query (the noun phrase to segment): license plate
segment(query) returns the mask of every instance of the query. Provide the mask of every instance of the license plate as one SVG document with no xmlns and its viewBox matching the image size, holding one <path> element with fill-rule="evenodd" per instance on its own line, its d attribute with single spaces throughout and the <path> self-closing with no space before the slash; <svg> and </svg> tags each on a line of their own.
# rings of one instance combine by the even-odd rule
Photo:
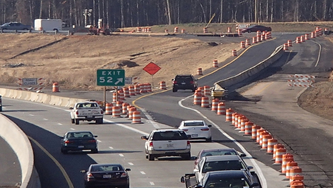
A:
<svg viewBox="0 0 335 188">
<path fill-rule="evenodd" d="M 84 146 L 78 146 L 78 148 L 84 148 Z"/>
<path fill-rule="evenodd" d="M 180 83 L 183 84 L 187 84 L 184 82 Z"/>
<path fill-rule="evenodd" d="M 111 175 L 103 175 L 103 178 L 111 178 Z"/>
<path fill-rule="evenodd" d="M 173 146 L 173 144 L 167 144 L 167 148 L 172 148 Z"/>
<path fill-rule="evenodd" d="M 191 137 L 193 138 L 198 137 L 198 134 L 192 134 Z"/>
<path fill-rule="evenodd" d="M 92 116 L 90 115 L 88 115 L 87 118 L 92 118 Z"/>
</svg>

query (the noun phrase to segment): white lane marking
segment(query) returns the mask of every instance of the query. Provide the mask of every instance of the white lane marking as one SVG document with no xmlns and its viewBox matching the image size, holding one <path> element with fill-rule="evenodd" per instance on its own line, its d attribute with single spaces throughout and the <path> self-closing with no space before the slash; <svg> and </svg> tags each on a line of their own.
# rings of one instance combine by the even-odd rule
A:
<svg viewBox="0 0 335 188">
<path fill-rule="evenodd" d="M 124 157 L 124 155 L 123 154 L 119 154 L 120 157 Z"/>
<path fill-rule="evenodd" d="M 185 106 L 181 103 L 185 100 L 193 96 L 194 95 L 192 95 L 187 97 L 183 99 L 182 99 L 178 102 L 179 106 L 186 109 L 191 110 L 197 113 L 213 125 L 225 136 L 237 145 L 247 156 L 248 157 L 250 157 L 250 160 L 252 163 L 257 172 L 260 179 L 262 183 L 263 187 L 267 188 L 267 182 L 263 173 L 261 169 L 252 157 L 248 152 L 242 145 L 229 135 L 227 133 L 220 129 L 220 127 L 213 122 L 200 112 L 198 110 L 188 107 Z"/>
<path fill-rule="evenodd" d="M 43 120 L 47 121 L 48 119 L 47 118 L 43 118 Z"/>
<path fill-rule="evenodd" d="M 29 116 L 35 116 L 33 114 L 29 114 Z"/>
<path fill-rule="evenodd" d="M 157 129 L 160 128 L 158 125 L 148 113 L 144 108 L 140 108 L 140 109 L 147 118 L 150 123 Z"/>
<path fill-rule="evenodd" d="M 154 182 L 150 182 L 150 185 L 155 185 Z"/>
<path fill-rule="evenodd" d="M 319 51 L 317 60 L 315 66 L 316 68 L 318 66 L 321 54 L 321 52 L 322 48 L 320 43 L 316 42 L 313 40 L 311 41 L 319 45 Z"/>
<path fill-rule="evenodd" d="M 104 119 L 105 122 L 113 123 L 115 125 L 128 129 L 141 134 L 143 135 L 147 135 L 150 134 L 143 131 L 130 127 L 129 127 L 124 124 L 116 123 L 113 121 L 109 121 L 111 120 Z"/>
<path fill-rule="evenodd" d="M 145 174 L 147 174 L 143 171 L 140 171 L 140 173 L 144 175 Z"/>
<path fill-rule="evenodd" d="M 109 148 L 113 150 L 113 147 L 109 147 Z"/>
<path fill-rule="evenodd" d="M 132 166 L 133 165 L 135 165 L 133 163 L 129 162 L 127 163 Z"/>
<path fill-rule="evenodd" d="M 76 130 L 74 128 L 70 128 L 72 130 Z"/>
<path fill-rule="evenodd" d="M 64 125 L 62 123 L 58 123 L 58 125 Z"/>
</svg>

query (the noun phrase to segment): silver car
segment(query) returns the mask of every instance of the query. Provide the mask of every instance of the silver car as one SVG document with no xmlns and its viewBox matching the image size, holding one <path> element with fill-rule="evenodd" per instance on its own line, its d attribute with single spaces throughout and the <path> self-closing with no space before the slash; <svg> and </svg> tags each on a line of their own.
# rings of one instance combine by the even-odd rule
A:
<svg viewBox="0 0 335 188">
<path fill-rule="evenodd" d="M 31 30 L 31 26 L 29 25 L 25 25 L 21 23 L 17 22 L 8 22 L 10 23 L 6 23 L 0 26 L 1 30 Z"/>
</svg>

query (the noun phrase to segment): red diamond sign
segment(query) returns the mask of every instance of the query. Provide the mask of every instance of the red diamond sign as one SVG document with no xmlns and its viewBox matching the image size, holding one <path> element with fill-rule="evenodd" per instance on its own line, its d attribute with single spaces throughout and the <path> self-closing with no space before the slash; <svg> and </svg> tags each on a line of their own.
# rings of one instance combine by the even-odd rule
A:
<svg viewBox="0 0 335 188">
<path fill-rule="evenodd" d="M 161 69 L 159 66 L 152 62 L 150 62 L 150 63 L 146 65 L 143 69 L 145 71 L 151 75 L 153 75 Z"/>
</svg>

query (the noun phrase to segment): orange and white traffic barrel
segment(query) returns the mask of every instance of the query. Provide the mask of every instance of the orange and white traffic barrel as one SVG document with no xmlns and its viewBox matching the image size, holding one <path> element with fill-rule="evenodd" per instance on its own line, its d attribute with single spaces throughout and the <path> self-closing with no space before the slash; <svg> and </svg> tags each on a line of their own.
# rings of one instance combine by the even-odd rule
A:
<svg viewBox="0 0 335 188">
<path fill-rule="evenodd" d="M 261 37 L 261 41 L 265 41 L 265 35 L 261 35 L 260 39 Z"/>
<path fill-rule="evenodd" d="M 261 42 L 261 36 L 257 36 L 256 39 L 257 43 L 260 42 Z"/>
<path fill-rule="evenodd" d="M 213 67 L 217 68 L 218 66 L 218 61 L 219 60 L 215 59 L 213 61 Z"/>
<path fill-rule="evenodd" d="M 209 98 L 207 96 L 203 96 L 201 99 L 201 107 L 205 108 L 209 108 Z"/>
<path fill-rule="evenodd" d="M 198 93 L 200 93 L 203 97 L 204 95 L 204 87 L 201 87 L 201 86 L 197 88 Z"/>
<path fill-rule="evenodd" d="M 261 31 L 259 29 L 256 33 L 256 36 L 259 37 L 262 35 Z"/>
<path fill-rule="evenodd" d="M 303 34 L 301 37 L 300 35 L 300 40 L 301 42 L 305 42 L 305 38 Z"/>
<path fill-rule="evenodd" d="M 121 110 L 120 106 L 113 106 L 112 109 L 112 117 L 116 117 L 117 118 L 121 117 Z"/>
<path fill-rule="evenodd" d="M 302 181 L 304 180 L 304 176 L 302 174 L 302 170 L 299 166 L 295 166 L 291 168 L 290 173 L 290 182 L 295 181 Z"/>
<path fill-rule="evenodd" d="M 127 111 L 127 106 L 129 106 L 129 104 L 127 103 L 123 103 L 122 106 L 122 114 L 125 115 L 127 114 L 128 110 Z"/>
<path fill-rule="evenodd" d="M 160 89 L 162 90 L 166 90 L 166 82 L 165 81 L 161 81 L 160 84 Z"/>
<path fill-rule="evenodd" d="M 288 45 L 289 44 L 285 43 L 283 45 L 283 50 L 288 50 Z"/>
<path fill-rule="evenodd" d="M 245 48 L 245 41 L 241 41 L 240 44 L 241 48 Z"/>
<path fill-rule="evenodd" d="M 246 117 L 241 117 L 240 122 L 240 131 L 238 132 L 243 132 L 244 134 L 245 129 Z"/>
<path fill-rule="evenodd" d="M 292 154 L 284 154 L 282 157 L 282 163 L 281 174 L 287 175 L 286 174 L 286 164 L 289 162 L 294 161 Z"/>
<path fill-rule="evenodd" d="M 245 45 L 247 46 L 251 45 L 250 42 L 250 40 L 248 39 L 245 40 Z"/>
<path fill-rule="evenodd" d="M 136 111 L 136 108 L 133 106 L 128 106 L 128 119 L 132 120 L 132 116 L 134 111 Z"/>
<path fill-rule="evenodd" d="M 311 34 L 311 38 L 315 38 L 315 32 L 311 32 L 310 36 Z"/>
<path fill-rule="evenodd" d="M 218 104 L 217 111 L 217 115 L 225 115 L 226 109 L 225 108 L 225 104 L 223 102 L 219 102 Z"/>
<path fill-rule="evenodd" d="M 237 51 L 236 50 L 232 50 L 232 56 L 237 56 Z"/>
<path fill-rule="evenodd" d="M 111 115 L 112 114 L 112 110 L 113 104 L 111 103 L 106 103 L 105 114 L 107 115 Z"/>
<path fill-rule="evenodd" d="M 253 38 L 252 42 L 253 44 L 257 43 L 257 37 L 253 37 L 252 40 Z"/>
<path fill-rule="evenodd" d="M 202 95 L 201 93 L 195 92 L 194 95 L 194 102 L 192 102 L 196 105 L 201 105 L 201 101 Z"/>
<path fill-rule="evenodd" d="M 239 114 L 235 112 L 234 114 L 233 112 L 233 118 L 232 125 L 235 127 L 239 127 L 237 126 L 238 122 L 238 118 Z"/>
<path fill-rule="evenodd" d="M 168 33 L 168 29 L 163 30 L 166 32 L 164 33 Z"/>
<path fill-rule="evenodd" d="M 141 123 L 141 115 L 139 111 L 133 111 L 132 114 L 132 123 Z"/>
<path fill-rule="evenodd" d="M 123 102 L 121 101 L 116 101 L 115 106 L 120 106 L 121 109 Z"/>
<path fill-rule="evenodd" d="M 198 68 L 197 71 L 198 76 L 199 75 L 203 75 L 202 70 L 202 68 Z"/>
<path fill-rule="evenodd" d="M 274 149 L 274 147 L 277 143 L 277 140 L 273 138 L 269 139 L 268 142 L 267 153 L 272 154 Z"/>
<path fill-rule="evenodd" d="M 275 145 L 274 144 L 273 156 L 273 160 L 275 160 L 276 152 L 279 148 L 284 148 L 284 145 L 283 145 L 279 143 Z"/>
<path fill-rule="evenodd" d="M 218 105 L 220 101 L 218 101 L 220 100 L 216 98 L 212 100 L 211 111 L 213 111 L 217 112 L 218 108 Z"/>
<path fill-rule="evenodd" d="M 260 143 L 260 133 L 266 130 L 262 128 L 258 129 L 257 128 L 256 142 L 259 143 Z"/>
<path fill-rule="evenodd" d="M 277 165 L 281 165 L 282 163 L 282 155 L 286 153 L 286 149 L 284 148 L 280 148 L 276 150 L 275 159 L 275 160 L 274 164 Z"/>
<path fill-rule="evenodd" d="M 267 135 L 269 135 L 269 133 L 265 130 L 261 132 L 260 131 L 259 144 L 262 148 L 263 144 L 263 138 Z M 264 149 L 263 147 L 262 149 Z"/>
<path fill-rule="evenodd" d="M 174 33 L 178 33 L 178 27 L 175 27 L 174 29 Z"/>
<path fill-rule="evenodd" d="M 227 33 L 231 33 L 231 27 L 228 27 L 227 29 Z"/>
<path fill-rule="evenodd" d="M 290 188 L 305 188 L 304 183 L 301 181 L 294 181 L 290 183 Z"/>
<path fill-rule="evenodd" d="M 254 139 L 258 138 L 257 137 L 257 130 L 261 128 L 261 127 L 257 125 L 253 125 L 252 128 L 251 138 Z"/>
<path fill-rule="evenodd" d="M 59 89 L 58 82 L 54 82 L 52 88 L 52 92 L 59 92 Z"/>
<path fill-rule="evenodd" d="M 305 40 L 309 40 L 309 34 L 305 34 Z"/>
<path fill-rule="evenodd" d="M 242 36 L 242 30 L 240 29 L 238 29 L 238 36 Z"/>
<path fill-rule="evenodd" d="M 207 27 L 204 27 L 203 29 L 203 33 L 208 33 L 208 31 Z"/>
<path fill-rule="evenodd" d="M 251 135 L 252 133 L 252 129 L 253 123 L 249 121 L 248 120 L 245 124 L 245 128 L 244 135 Z"/>
<path fill-rule="evenodd" d="M 123 87 L 124 97 L 129 98 L 130 96 L 128 87 Z"/>
<path fill-rule="evenodd" d="M 124 95 L 123 89 L 121 89 L 116 92 L 118 92 L 118 96 L 119 100 L 125 100 Z"/>
<path fill-rule="evenodd" d="M 137 95 L 141 94 L 140 91 L 140 84 L 135 84 L 134 86 L 135 94 Z"/>
<path fill-rule="evenodd" d="M 287 41 L 288 47 L 292 47 L 292 41 L 290 40 Z"/>
<path fill-rule="evenodd" d="M 290 179 L 290 171 L 293 167 L 298 166 L 298 163 L 294 161 L 289 161 L 286 165 L 286 178 Z"/>
<path fill-rule="evenodd" d="M 129 95 L 131 96 L 135 96 L 136 95 L 135 90 L 133 85 L 129 85 L 128 87 L 129 91 Z"/>
<path fill-rule="evenodd" d="M 181 33 L 185 33 L 185 29 L 181 29 Z"/>
<path fill-rule="evenodd" d="M 272 37 L 271 32 L 270 31 L 266 33 L 266 36 L 268 36 L 267 39 L 271 39 Z"/>
<path fill-rule="evenodd" d="M 227 108 L 229 109 L 226 109 L 226 122 L 232 121 L 232 117 L 233 111 L 231 108 Z"/>
<path fill-rule="evenodd" d="M 296 37 L 296 41 L 297 45 L 299 43 L 301 43 L 300 38 L 301 37 Z"/>
<path fill-rule="evenodd" d="M 203 86 L 204 90 L 203 91 L 204 96 L 210 96 L 211 93 L 210 88 L 209 86 Z"/>
<path fill-rule="evenodd" d="M 113 98 L 112 99 L 114 100 L 112 100 L 114 104 L 118 99 L 118 96 L 116 92 L 113 92 L 112 96 L 113 94 Z"/>
</svg>

